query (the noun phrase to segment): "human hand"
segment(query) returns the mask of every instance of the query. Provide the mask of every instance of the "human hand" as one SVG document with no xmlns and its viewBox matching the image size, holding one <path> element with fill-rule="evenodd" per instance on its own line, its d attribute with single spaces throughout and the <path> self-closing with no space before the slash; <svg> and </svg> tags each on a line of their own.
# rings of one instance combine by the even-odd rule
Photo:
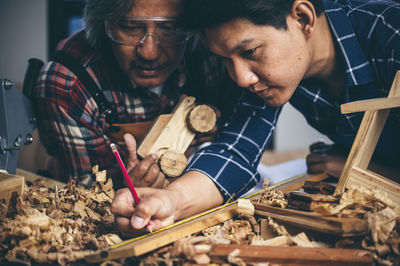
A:
<svg viewBox="0 0 400 266">
<path fill-rule="evenodd" d="M 125 134 L 124 137 L 125 142 L 127 151 L 127 172 L 128 172 L 132 182 L 136 187 L 147 187 L 162 188 L 168 185 L 169 181 L 167 180 L 165 176 L 160 169 L 157 163 L 157 154 L 150 154 L 140 161 L 137 155 L 137 147 L 135 138 L 130 134 Z"/>
<path fill-rule="evenodd" d="M 128 235 L 133 234 L 144 227 L 151 232 L 174 223 L 175 219 L 175 215 L 178 197 L 171 191 L 163 189 L 145 188 L 136 188 L 141 200 L 137 206 L 129 189 L 125 188 L 117 191 L 114 198 L 111 206 L 111 210 L 114 215 L 117 229 L 123 233 Z"/>
<path fill-rule="evenodd" d="M 330 176 L 337 178 L 339 178 L 343 170 L 347 158 L 344 150 L 339 150 L 337 146 L 333 145 L 329 145 L 322 142 L 318 142 L 310 145 L 310 152 L 306 158 L 307 170 L 309 174 L 327 173 Z"/>
</svg>

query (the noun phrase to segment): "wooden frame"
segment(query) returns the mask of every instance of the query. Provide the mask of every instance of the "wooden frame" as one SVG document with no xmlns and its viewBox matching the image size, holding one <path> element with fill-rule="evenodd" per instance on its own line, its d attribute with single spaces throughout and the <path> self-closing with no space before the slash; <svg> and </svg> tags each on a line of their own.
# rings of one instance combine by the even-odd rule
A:
<svg viewBox="0 0 400 266">
<path fill-rule="evenodd" d="M 351 149 L 334 194 L 340 194 L 347 188 L 351 186 L 361 186 L 386 193 L 387 197 L 396 203 L 400 203 L 400 184 L 392 181 L 376 173 L 367 169 L 380 136 L 383 129 L 391 108 L 400 107 L 400 70 L 396 75 L 390 91 L 387 98 L 372 99 L 368 100 L 349 103 L 341 106 L 342 113 L 348 113 L 365 111 L 365 113 Z"/>
</svg>

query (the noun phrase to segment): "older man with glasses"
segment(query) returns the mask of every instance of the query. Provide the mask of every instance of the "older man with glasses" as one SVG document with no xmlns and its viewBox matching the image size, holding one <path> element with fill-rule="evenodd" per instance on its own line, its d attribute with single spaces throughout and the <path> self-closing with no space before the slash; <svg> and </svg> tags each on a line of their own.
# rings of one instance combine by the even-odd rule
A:
<svg viewBox="0 0 400 266">
<path fill-rule="evenodd" d="M 201 39 L 182 29 L 177 23 L 177 18 L 180 12 L 180 0 L 87 0 L 84 12 L 85 28 L 59 43 L 52 58 L 43 68 L 35 88 L 36 106 L 38 110 L 40 137 L 49 154 L 57 157 L 68 176 L 76 176 L 81 183 L 90 183 L 93 179 L 90 174 L 93 166 L 99 165 L 100 169 L 108 169 L 108 176 L 113 176 L 115 181 L 123 180 L 109 146 L 112 141 L 112 134 L 118 127 L 113 125 L 130 124 L 144 132 L 158 115 L 171 112 L 183 94 L 189 94 L 220 109 L 229 108 L 223 93 L 225 87 L 232 96 L 233 84 L 224 73 L 223 65 L 216 61 L 202 45 Z M 156 163 L 157 157 L 154 153 L 141 160 L 136 155 L 136 142 L 142 135 L 138 134 L 133 137 L 129 134 L 124 136 L 124 144 L 120 146 L 129 175 L 136 186 L 164 187 L 169 183 Z"/>
</svg>

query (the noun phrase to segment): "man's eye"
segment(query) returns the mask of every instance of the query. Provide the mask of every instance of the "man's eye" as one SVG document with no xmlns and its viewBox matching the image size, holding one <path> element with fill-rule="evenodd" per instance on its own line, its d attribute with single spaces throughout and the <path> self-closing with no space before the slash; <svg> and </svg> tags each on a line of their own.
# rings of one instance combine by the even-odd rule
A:
<svg viewBox="0 0 400 266">
<path fill-rule="evenodd" d="M 142 27 L 138 26 L 132 26 L 124 25 L 120 25 L 119 27 L 122 31 L 129 32 L 141 31 L 142 29 Z"/>
<path fill-rule="evenodd" d="M 256 47 L 251 49 L 243 51 L 243 55 L 246 56 L 250 56 L 254 55 L 254 54 L 259 47 Z"/>
</svg>

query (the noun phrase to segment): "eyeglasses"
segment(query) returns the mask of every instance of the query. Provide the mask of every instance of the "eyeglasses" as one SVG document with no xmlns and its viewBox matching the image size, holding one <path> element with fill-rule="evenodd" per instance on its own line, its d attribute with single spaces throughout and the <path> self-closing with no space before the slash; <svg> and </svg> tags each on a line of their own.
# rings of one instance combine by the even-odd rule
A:
<svg viewBox="0 0 400 266">
<path fill-rule="evenodd" d="M 132 46 L 142 45 L 147 37 L 151 37 L 155 39 L 158 45 L 163 46 L 175 46 L 184 44 L 190 38 L 191 34 L 189 31 L 186 31 L 176 25 L 176 19 L 168 17 L 125 17 L 116 21 L 105 20 L 105 29 L 107 34 L 114 42 L 125 45 Z"/>
</svg>

